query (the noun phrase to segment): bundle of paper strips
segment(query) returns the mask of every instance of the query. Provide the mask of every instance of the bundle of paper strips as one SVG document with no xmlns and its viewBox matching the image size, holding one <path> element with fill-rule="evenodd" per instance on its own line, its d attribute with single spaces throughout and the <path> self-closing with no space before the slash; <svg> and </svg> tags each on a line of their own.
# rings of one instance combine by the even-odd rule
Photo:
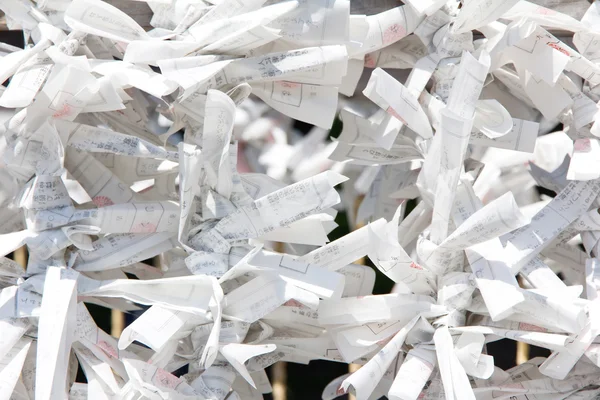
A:
<svg viewBox="0 0 600 400">
<path fill-rule="evenodd" d="M 0 176 L 0 399 L 128 399 L 260 399 L 272 390 L 264 368 L 280 361 L 303 363 L 318 359 L 362 365 L 323 388 L 323 400 L 351 393 L 358 399 L 536 400 L 591 399 L 600 397 L 600 137 L 600 2 L 558 1 L 561 12 L 522 0 L 422 0 L 355 2 L 344 0 L 148 0 L 140 4 L 152 10 L 151 27 L 144 27 L 114 5 L 98 0 L 0 0 L 8 29 L 24 31 L 25 49 L 1 43 L 0 47 Z M 506 338 L 551 350 L 549 358 L 535 358 L 506 371 L 495 366 L 485 344 Z M 97 327 L 86 303 L 140 315 L 117 338 Z M 353 232 L 327 243 L 339 212 L 345 212 Z M 372 295 L 377 270 L 395 282 L 393 293 Z M 29 255 L 25 269 L 7 256 L 25 245 Z M 296 120 L 315 126 L 303 135 Z M 75 382 L 78 368 L 82 369 L 88 383 Z M 331 125 L 342 126 L 340 136 L 330 135 Z M 159 256 L 158 268 L 143 262 Z M 374 267 L 357 263 L 366 256 Z"/>
</svg>

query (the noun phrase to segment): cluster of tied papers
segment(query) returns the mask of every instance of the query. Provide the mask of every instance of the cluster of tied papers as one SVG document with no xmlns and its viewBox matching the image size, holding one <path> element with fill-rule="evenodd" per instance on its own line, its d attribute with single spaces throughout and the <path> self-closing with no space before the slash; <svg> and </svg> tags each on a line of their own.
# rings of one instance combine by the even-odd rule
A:
<svg viewBox="0 0 600 400">
<path fill-rule="evenodd" d="M 152 15 L 150 30 L 111 4 L 98 0 L 0 0 L 8 28 L 23 30 L 25 48 L 0 43 L 0 48 L 0 189 L 0 400 L 260 399 L 272 389 L 264 369 L 279 361 L 307 364 L 316 359 L 361 365 L 323 388 L 323 400 L 352 393 L 358 400 L 386 398 L 393 400 L 586 400 L 600 397 L 600 95 L 600 3 L 572 2 L 584 6 L 577 17 L 522 0 L 435 0 L 375 1 L 323 0 L 146 0 Z M 485 344 L 506 338 L 548 349 L 551 356 L 535 358 L 505 371 L 496 366 Z M 87 308 L 89 304 L 140 315 L 116 338 L 98 327 Z M 353 232 L 329 242 L 339 212 L 346 212 Z M 373 295 L 376 271 L 395 282 L 393 293 Z M 26 269 L 6 256 L 25 245 L 29 254 Z M 304 136 L 295 120 L 314 126 Z M 333 123 L 342 129 L 337 138 L 329 135 Z M 80 367 L 88 383 L 75 381 Z M 159 267 L 144 261 L 159 257 Z"/>
</svg>

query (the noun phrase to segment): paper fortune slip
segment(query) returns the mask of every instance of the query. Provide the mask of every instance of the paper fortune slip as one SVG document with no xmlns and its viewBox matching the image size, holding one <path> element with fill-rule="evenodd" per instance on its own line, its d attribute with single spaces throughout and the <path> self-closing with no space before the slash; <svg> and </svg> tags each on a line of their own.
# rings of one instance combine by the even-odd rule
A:
<svg viewBox="0 0 600 400">
<path fill-rule="evenodd" d="M 272 391 L 265 368 L 282 361 L 306 364 L 315 359 L 359 365 L 321 389 L 324 400 L 352 393 L 356 399 L 425 400 L 585 400 L 600 397 L 600 1 L 450 0 L 365 1 L 361 0 L 118 0 L 0 0 L 6 28 L 23 32 L 24 48 L 0 42 L 0 189 L 0 400 L 184 400 L 255 400 Z M 547 349 L 550 356 L 525 359 L 511 369 L 501 369 L 486 345 L 504 338 Z M 104 331 L 93 320 L 90 303 L 133 321 L 122 330 Z M 376 279 L 394 283 L 391 293 L 373 294 Z M 26 247 L 26 265 L 19 265 L 10 254 Z M 146 23 L 133 10 L 145 10 Z M 79 369 L 86 381 L 75 380 Z"/>
</svg>

